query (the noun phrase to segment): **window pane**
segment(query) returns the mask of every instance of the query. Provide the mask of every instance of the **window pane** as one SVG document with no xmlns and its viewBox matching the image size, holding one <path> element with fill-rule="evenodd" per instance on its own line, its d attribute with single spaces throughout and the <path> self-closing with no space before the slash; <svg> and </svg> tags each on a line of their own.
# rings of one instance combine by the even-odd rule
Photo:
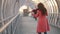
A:
<svg viewBox="0 0 60 34">
<path fill-rule="evenodd" d="M 13 14 L 11 10 L 11 6 L 12 6 L 10 2 L 12 2 L 7 0 L 7 3 L 5 2 L 6 5 L 3 6 L 5 7 L 3 12 L 4 18 L 4 19 L 9 17 L 13 15 L 11 14 Z"/>
<path fill-rule="evenodd" d="M 0 0 L 0 22 L 1 20 L 1 8 L 2 0 Z"/>
</svg>

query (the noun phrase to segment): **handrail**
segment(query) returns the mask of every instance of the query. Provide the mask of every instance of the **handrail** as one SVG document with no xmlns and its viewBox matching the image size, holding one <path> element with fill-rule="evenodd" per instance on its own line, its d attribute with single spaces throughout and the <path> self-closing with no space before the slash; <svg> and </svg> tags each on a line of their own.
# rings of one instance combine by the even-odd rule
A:
<svg viewBox="0 0 60 34">
<path fill-rule="evenodd" d="M 1 21 L 0 22 L 2 22 L 9 19 L 10 18 L 14 17 L 15 15 L 14 16 L 10 16 L 6 18 Z"/>
<path fill-rule="evenodd" d="M 5 28 L 9 26 L 8 25 L 12 23 L 12 21 L 20 14 L 18 13 L 17 15 L 13 17 L 10 21 L 1 28 L 0 27 L 0 32 L 1 32 L 5 29 L 7 29 Z"/>
</svg>

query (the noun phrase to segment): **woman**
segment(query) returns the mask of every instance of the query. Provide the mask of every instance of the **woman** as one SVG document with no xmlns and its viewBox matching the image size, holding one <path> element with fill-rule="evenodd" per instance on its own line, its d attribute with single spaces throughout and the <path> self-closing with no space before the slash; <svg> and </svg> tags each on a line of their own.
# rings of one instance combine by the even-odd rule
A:
<svg viewBox="0 0 60 34">
<path fill-rule="evenodd" d="M 32 15 L 37 18 L 38 18 L 37 30 L 37 33 L 40 34 L 42 33 L 40 32 L 44 32 L 44 34 L 47 34 L 47 31 L 49 31 L 48 19 L 45 17 L 48 16 L 47 11 L 43 4 L 41 3 L 39 3 L 37 7 L 38 7 L 37 13 L 35 15 L 33 11 Z"/>
</svg>

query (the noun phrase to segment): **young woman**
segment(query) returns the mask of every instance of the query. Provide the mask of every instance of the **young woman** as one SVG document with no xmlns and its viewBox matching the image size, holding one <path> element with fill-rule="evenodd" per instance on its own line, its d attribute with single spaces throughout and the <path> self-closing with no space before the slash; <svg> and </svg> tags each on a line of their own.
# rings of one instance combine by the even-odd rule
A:
<svg viewBox="0 0 60 34">
<path fill-rule="evenodd" d="M 33 11 L 32 14 L 32 15 L 37 18 L 38 18 L 37 30 L 37 33 L 40 34 L 42 33 L 40 32 L 44 32 L 44 34 L 47 34 L 47 31 L 51 30 L 49 28 L 48 21 L 49 20 L 45 17 L 48 16 L 47 11 L 43 4 L 41 3 L 40 3 L 37 5 L 38 9 L 36 14 L 35 15 Z"/>
</svg>

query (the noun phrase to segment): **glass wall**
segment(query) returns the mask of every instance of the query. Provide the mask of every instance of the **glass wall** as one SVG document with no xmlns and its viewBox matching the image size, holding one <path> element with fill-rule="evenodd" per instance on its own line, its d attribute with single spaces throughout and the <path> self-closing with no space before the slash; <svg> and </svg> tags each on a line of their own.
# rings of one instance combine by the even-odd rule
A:
<svg viewBox="0 0 60 34">
<path fill-rule="evenodd" d="M 1 8 L 2 0 L 0 0 L 0 28 L 2 26 L 1 19 Z"/>
<path fill-rule="evenodd" d="M 57 0 L 32 0 L 35 5 L 36 6 L 37 6 L 37 4 L 41 2 L 42 3 L 43 3 L 46 8 L 48 12 L 48 16 L 49 22 L 51 25 L 59 27 L 57 26 L 58 24 L 57 25 L 58 20 L 57 22 L 58 16 L 58 5 L 56 1 Z M 36 8 L 37 7 L 35 7 L 35 8 Z"/>
<path fill-rule="evenodd" d="M 12 18 L 13 17 L 18 14 L 19 10 L 19 0 L 0 0 L 0 25 L 4 25 L 8 23 Z"/>
</svg>

